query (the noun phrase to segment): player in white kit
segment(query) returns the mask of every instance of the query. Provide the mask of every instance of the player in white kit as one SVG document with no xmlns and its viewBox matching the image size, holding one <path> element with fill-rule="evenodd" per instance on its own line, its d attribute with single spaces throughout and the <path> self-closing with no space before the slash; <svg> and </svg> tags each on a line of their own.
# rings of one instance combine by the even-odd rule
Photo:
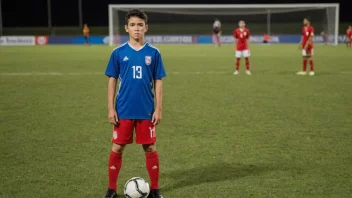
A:
<svg viewBox="0 0 352 198">
<path fill-rule="evenodd" d="M 213 24 L 213 28 L 212 32 L 213 30 L 212 36 L 213 42 L 215 45 L 215 47 L 220 47 L 221 45 L 221 22 L 217 19 L 216 18 Z"/>
</svg>

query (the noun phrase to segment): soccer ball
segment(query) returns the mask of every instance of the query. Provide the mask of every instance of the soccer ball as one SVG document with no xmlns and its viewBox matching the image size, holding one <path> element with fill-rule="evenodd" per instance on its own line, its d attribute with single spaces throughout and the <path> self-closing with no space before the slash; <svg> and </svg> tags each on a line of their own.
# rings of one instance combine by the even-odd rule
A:
<svg viewBox="0 0 352 198">
<path fill-rule="evenodd" d="M 150 187 L 147 181 L 142 178 L 138 177 L 133 177 L 127 181 L 124 187 L 124 194 L 126 198 L 147 198 L 150 192 Z"/>
</svg>

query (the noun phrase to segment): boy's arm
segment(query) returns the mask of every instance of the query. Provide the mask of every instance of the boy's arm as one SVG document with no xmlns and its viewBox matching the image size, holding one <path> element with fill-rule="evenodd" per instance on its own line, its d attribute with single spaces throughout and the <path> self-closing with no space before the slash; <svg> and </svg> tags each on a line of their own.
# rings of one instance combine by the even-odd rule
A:
<svg viewBox="0 0 352 198">
<path fill-rule="evenodd" d="M 248 29 L 248 32 L 246 42 L 248 50 L 249 52 L 250 50 L 250 39 L 251 35 Z"/>
<path fill-rule="evenodd" d="M 155 111 L 152 118 L 152 123 L 155 125 L 159 124 L 162 118 L 162 80 L 160 79 L 156 79 L 154 83 L 155 83 L 155 94 L 156 106 Z"/>
<path fill-rule="evenodd" d="M 314 30 L 311 30 L 309 33 L 309 38 L 304 47 L 305 51 L 308 47 L 308 46 L 312 44 L 313 40 Z"/>
<path fill-rule="evenodd" d="M 312 43 L 313 37 L 314 36 L 310 36 L 305 46 L 304 45 L 304 49 L 307 49 L 310 44 Z"/>
<path fill-rule="evenodd" d="M 118 117 L 116 111 L 114 107 L 114 102 L 116 89 L 117 79 L 113 78 L 114 77 L 109 77 L 108 86 L 108 117 L 111 124 L 117 125 L 118 123 Z"/>
</svg>

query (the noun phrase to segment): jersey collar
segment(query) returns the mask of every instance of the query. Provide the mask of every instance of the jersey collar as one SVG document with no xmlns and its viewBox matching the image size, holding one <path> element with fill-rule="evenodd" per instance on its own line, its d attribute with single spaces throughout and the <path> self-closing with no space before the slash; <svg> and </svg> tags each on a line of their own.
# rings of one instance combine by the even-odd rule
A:
<svg viewBox="0 0 352 198">
<path fill-rule="evenodd" d="M 135 51 L 139 51 L 143 49 L 148 43 L 146 41 L 143 46 L 142 46 L 138 49 L 133 48 L 128 41 L 127 43 L 131 49 L 133 49 Z"/>
</svg>

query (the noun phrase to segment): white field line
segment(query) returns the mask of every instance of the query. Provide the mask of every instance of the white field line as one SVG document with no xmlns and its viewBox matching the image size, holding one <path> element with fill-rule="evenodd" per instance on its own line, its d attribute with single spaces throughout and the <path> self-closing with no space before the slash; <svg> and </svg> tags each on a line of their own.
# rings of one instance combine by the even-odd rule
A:
<svg viewBox="0 0 352 198">
<path fill-rule="evenodd" d="M 104 76 L 104 72 L 72 72 L 68 73 L 56 72 L 2 72 L 1 74 L 0 72 L 0 76 L 93 76 Z M 228 74 L 232 74 L 231 72 L 219 71 L 207 71 L 183 72 L 179 72 L 173 71 L 175 72 L 168 72 L 168 74 L 177 75 L 205 75 Z M 334 74 L 352 74 L 352 71 L 345 71 L 343 72 L 337 72 Z M 319 75 L 319 72 L 317 72 L 317 75 Z"/>
<path fill-rule="evenodd" d="M 73 72 L 69 73 L 55 72 L 3 72 L 1 73 L 0 74 L 2 76 L 66 76 L 64 75 L 73 76 L 80 76 L 99 75 L 104 76 L 104 72 Z M 191 75 L 210 74 L 225 74 L 229 72 L 216 71 L 212 71 L 200 72 L 195 71 L 197 72 L 170 72 L 170 74 L 177 75 Z"/>
</svg>

